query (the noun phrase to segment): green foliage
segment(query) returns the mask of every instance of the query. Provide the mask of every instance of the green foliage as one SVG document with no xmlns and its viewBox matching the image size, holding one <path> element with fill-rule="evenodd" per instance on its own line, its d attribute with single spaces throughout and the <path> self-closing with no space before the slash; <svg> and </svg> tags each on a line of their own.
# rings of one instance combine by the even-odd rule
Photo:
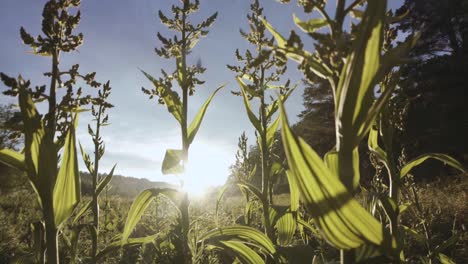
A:
<svg viewBox="0 0 468 264">
<path fill-rule="evenodd" d="M 411 49 L 416 45 L 415 57 L 429 45 L 449 45 L 452 51 L 450 63 L 459 62 L 465 51 L 463 33 L 448 33 L 449 39 L 432 38 L 423 30 L 394 45 L 397 34 L 396 22 L 403 30 L 420 25 L 421 14 L 400 11 L 395 15 L 387 10 L 387 1 L 353 1 L 346 7 L 346 1 L 337 1 L 334 19 L 328 14 L 325 1 L 298 1 L 306 13 L 317 12 L 321 17 L 303 20 L 294 14 L 293 19 L 298 28 L 315 40 L 314 52 L 307 51 L 299 36 L 293 31 L 287 40 L 268 23 L 258 0 L 254 0 L 247 16 L 250 32 L 239 32 L 254 48 L 242 54 L 237 49 L 235 55 L 241 66 L 228 66 L 235 74 L 240 90 L 232 93 L 242 97 L 247 116 L 256 132 L 256 146 L 249 151 L 245 134 L 241 135 L 230 181 L 214 196 L 214 192 L 201 200 L 191 199 L 182 187 L 165 186 L 145 188 L 152 183 L 114 176 L 115 165 L 108 174 L 99 174 L 99 162 L 106 151 L 100 128 L 109 125 L 107 110 L 113 107 L 108 101 L 111 89 L 109 81 L 102 85 L 94 80 L 95 73 L 80 75 L 77 64 L 67 71 L 59 70 L 60 53 L 74 51 L 83 41 L 83 34 L 72 34 L 80 20 L 80 13 L 71 14 L 68 9 L 80 6 L 80 0 L 50 0 L 44 6 L 42 27 L 43 36 L 33 37 L 22 28 L 19 33 L 24 43 L 33 49 L 33 54 L 52 57 L 52 71 L 44 75 L 51 78 L 51 85 L 32 88 L 30 81 L 0 73 L 3 82 L 8 88 L 3 94 L 18 97 L 20 112 L 0 108 L 0 161 L 26 174 L 33 188 L 8 193 L 0 198 L 0 262 L 67 263 L 292 263 L 300 261 L 322 263 L 338 258 L 337 251 L 341 249 L 341 263 L 422 262 L 454 263 L 452 249 L 467 255 L 463 213 L 466 207 L 464 199 L 452 197 L 454 212 L 446 213 L 448 203 L 435 186 L 427 193 L 414 182 L 413 169 L 429 159 L 436 159 L 465 173 L 464 165 L 450 156 L 436 152 L 421 155 L 409 161 L 400 141 L 404 133 L 408 103 L 399 84 L 403 75 L 403 87 L 408 81 L 408 70 L 403 65 Z M 199 109 L 190 125 L 188 118 L 188 99 L 203 82 L 197 77 L 206 70 L 201 65 L 187 66 L 187 57 L 215 20 L 217 12 L 197 25 L 189 22 L 189 16 L 199 9 L 199 1 L 182 0 L 180 6 L 172 6 L 172 19 L 159 11 L 160 21 L 177 34 L 172 38 L 156 35 L 163 45 L 155 50 L 160 57 L 174 60 L 176 67 L 170 74 L 162 69 L 162 77 L 156 78 L 142 71 L 154 86 L 151 90 L 143 88 L 144 93 L 164 104 L 180 125 L 182 144 L 181 149 L 167 149 L 162 165 L 163 174 L 185 174 L 189 151 L 212 99 L 224 85 L 217 88 Z M 287 58 L 297 61 L 309 88 L 305 91 L 306 109 L 301 115 L 303 122 L 292 129 L 288 121 L 284 104 L 295 88 L 289 89 L 289 82 L 277 85 L 285 74 Z M 90 103 L 94 126 L 87 126 L 94 145 L 94 159 L 80 146 L 83 159 L 89 173 L 80 177 L 75 132 L 78 114 Z M 375 174 L 368 189 L 361 186 L 360 145 L 366 137 Z M 108 196 L 112 181 L 115 193 L 121 193 L 132 186 L 141 191 L 133 201 Z M 331 138 L 316 151 L 301 137 L 323 133 Z M 273 185 L 283 173 L 288 178 L 289 194 L 273 196 Z M 98 90 L 98 97 L 84 96 L 81 89 L 73 89 L 79 79 Z M 453 30 L 465 27 L 464 18 L 460 18 L 447 26 Z M 36 105 L 44 101 L 49 104 L 46 114 L 40 115 Z M 238 187 L 243 197 L 229 196 L 229 186 Z M 19 142 L 18 131 L 24 136 L 24 149 L 20 152 L 16 149 Z M 418 11 L 420 6 L 406 1 L 405 7 Z M 354 24 L 349 31 L 343 23 L 351 17 Z M 277 145 L 280 124 L 282 147 Z M 87 196 L 81 196 L 81 185 L 86 187 Z M 324 113 L 324 122 L 313 120 Z M 258 110 L 253 108 L 252 100 L 258 100 Z M 281 149 L 287 158 L 281 163 Z M 105 200 L 99 198 L 105 189 Z M 276 91 L 276 99 L 268 96 Z"/>
</svg>

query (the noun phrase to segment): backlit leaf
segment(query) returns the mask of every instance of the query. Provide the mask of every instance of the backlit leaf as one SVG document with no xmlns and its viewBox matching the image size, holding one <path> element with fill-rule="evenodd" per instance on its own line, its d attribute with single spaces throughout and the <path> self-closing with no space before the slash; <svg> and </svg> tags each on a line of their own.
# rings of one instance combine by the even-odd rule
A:
<svg viewBox="0 0 468 264">
<path fill-rule="evenodd" d="M 287 210 L 284 214 L 281 215 L 276 223 L 276 227 L 278 232 L 278 241 L 279 245 L 285 246 L 290 244 L 292 241 L 296 228 L 296 222 L 294 218 L 293 214 L 291 211 Z"/>
<path fill-rule="evenodd" d="M 225 249 L 229 249 L 235 252 L 236 252 L 236 256 L 240 258 L 243 261 L 240 263 L 252 263 L 250 264 L 264 263 L 263 259 L 253 250 L 247 246 L 242 242 L 233 240 L 228 240 L 226 241 L 219 241 L 219 242 Z"/>
<path fill-rule="evenodd" d="M 225 241 L 231 239 L 238 239 L 246 241 L 262 249 L 270 255 L 273 255 L 277 252 L 273 244 L 266 235 L 254 228 L 246 226 L 228 226 L 226 227 L 218 228 L 207 232 L 200 237 L 199 241 L 210 244 L 210 240 L 216 242 L 221 241 Z"/>
<path fill-rule="evenodd" d="M 167 149 L 163 160 L 162 167 L 162 173 L 165 174 L 180 174 L 184 172 L 184 168 L 182 164 L 183 156 L 183 150 L 175 149 Z"/>
<path fill-rule="evenodd" d="M 215 95 L 219 90 L 225 86 L 225 84 L 223 84 L 215 90 L 202 106 L 193 120 L 188 129 L 188 140 L 189 144 L 191 144 L 200 126 L 207 109 L 211 101 Z"/>
<path fill-rule="evenodd" d="M 4 163 L 4 164 L 22 171 L 26 171 L 26 166 L 24 154 L 8 149 L 0 149 L 0 162 Z"/>
<path fill-rule="evenodd" d="M 159 85 L 156 79 L 144 71 L 142 69 L 141 71 L 153 84 L 160 94 L 162 94 L 161 97 L 163 100 L 168 110 L 176 119 L 181 125 L 182 123 L 183 116 L 182 113 L 182 108 L 179 96 L 176 92 L 166 87 L 162 86 Z"/>
<path fill-rule="evenodd" d="M 463 173 L 467 172 L 466 171 L 463 165 L 459 162 L 453 158 L 448 155 L 439 153 L 430 153 L 428 154 L 424 154 L 410 161 L 406 164 L 402 168 L 400 172 L 400 178 L 404 177 L 405 176 L 415 167 L 422 163 L 428 159 L 435 159 L 440 161 L 444 163 L 445 164 L 457 169 Z"/>
<path fill-rule="evenodd" d="M 322 232 L 327 241 L 336 247 L 342 249 L 347 249 L 356 248 L 365 243 L 372 243 L 378 245 L 382 245 L 384 241 L 383 228 L 381 224 L 374 218 L 356 201 L 337 177 L 332 175 L 331 171 L 327 168 L 325 164 L 303 139 L 295 137 L 290 129 L 288 123 L 282 104 L 280 104 L 281 108 L 282 128 L 282 135 L 284 147 L 288 162 L 289 168 L 289 172 L 296 182 L 297 187 L 305 204 L 315 223 Z"/>
<path fill-rule="evenodd" d="M 71 125 L 67 133 L 63 154 L 62 163 L 60 167 L 54 189 L 53 196 L 54 207 L 55 223 L 58 226 L 69 217 L 70 217 L 74 209 L 81 199 L 81 189 L 80 176 L 78 166 L 75 132 L 75 127 L 77 123 L 77 117 L 75 116 L 74 125 Z"/>
<path fill-rule="evenodd" d="M 294 22 L 300 29 L 306 33 L 312 33 L 321 28 L 328 25 L 327 21 L 326 20 L 321 18 L 311 19 L 307 21 L 303 21 L 298 18 L 295 14 L 293 14 L 293 18 Z"/>
<path fill-rule="evenodd" d="M 178 192 L 178 190 L 169 188 L 153 188 L 151 189 L 147 189 L 141 192 L 134 200 L 129 210 L 128 214 L 122 235 L 121 245 L 122 245 L 130 241 L 129 237 L 138 222 L 139 222 L 142 215 L 151 202 L 159 195 L 162 194 L 166 196 L 171 197 L 175 196 Z"/>
<path fill-rule="evenodd" d="M 246 93 L 246 87 L 247 87 L 244 83 L 241 78 L 238 77 L 237 80 L 241 88 L 242 96 L 243 94 L 244 103 L 247 113 L 249 119 L 252 124 L 256 129 L 256 130 L 260 132 L 263 130 L 262 128 L 259 120 L 252 111 L 250 103 Z"/>
</svg>

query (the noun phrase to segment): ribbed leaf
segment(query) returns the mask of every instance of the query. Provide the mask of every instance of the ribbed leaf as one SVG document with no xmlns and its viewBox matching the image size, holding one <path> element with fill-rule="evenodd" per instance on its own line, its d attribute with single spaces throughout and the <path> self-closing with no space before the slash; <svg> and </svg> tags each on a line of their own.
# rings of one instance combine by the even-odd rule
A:
<svg viewBox="0 0 468 264">
<path fill-rule="evenodd" d="M 178 96 L 177 92 L 174 91 L 163 86 L 159 86 L 157 80 L 149 74 L 142 70 L 141 71 L 153 84 L 161 96 L 168 110 L 176 119 L 181 125 L 182 123 L 182 119 L 183 117 L 182 112 L 182 108 L 179 96 Z"/>
<path fill-rule="evenodd" d="M 236 256 L 243 261 L 240 263 L 252 263 L 250 264 L 264 263 L 263 259 L 253 250 L 247 246 L 242 242 L 233 240 L 227 241 L 219 241 L 219 242 L 222 246 L 221 245 L 222 248 L 234 251 Z"/>
<path fill-rule="evenodd" d="M 24 154 L 8 149 L 0 149 L 0 162 L 4 164 L 22 171 L 26 171 L 26 166 Z"/>
<path fill-rule="evenodd" d="M 281 215 L 276 223 L 276 227 L 278 232 L 278 241 L 279 245 L 285 246 L 290 244 L 292 240 L 295 233 L 296 227 L 296 222 L 295 220 L 292 212 L 288 210 L 283 214 Z"/>
<path fill-rule="evenodd" d="M 275 121 L 268 127 L 267 128 L 266 141 L 268 149 L 269 148 L 271 147 L 274 141 L 274 137 L 276 132 L 277 132 L 280 122 L 280 118 L 278 116 Z"/>
<path fill-rule="evenodd" d="M 202 106 L 193 120 L 188 129 L 188 140 L 189 144 L 191 144 L 200 126 L 207 109 L 211 101 L 215 95 L 219 90 L 225 86 L 225 84 L 223 84 L 215 90 Z"/>
<path fill-rule="evenodd" d="M 199 241 L 208 244 L 212 241 L 214 242 L 225 241 L 232 239 L 239 239 L 247 241 L 256 246 L 259 247 L 269 254 L 273 255 L 277 252 L 273 244 L 266 235 L 254 228 L 246 226 L 230 226 L 219 228 L 209 231 L 202 235 Z"/>
<path fill-rule="evenodd" d="M 39 194 L 46 189 L 49 184 L 54 181 L 55 173 L 56 169 L 46 167 L 49 166 L 57 167 L 56 161 L 51 157 L 50 148 L 44 147 L 47 146 L 45 137 L 44 125 L 29 93 L 21 89 L 19 93 L 19 102 L 24 124 L 25 160 L 29 179 L 33 182 L 33 186 Z M 45 163 L 40 163 L 40 157 L 45 155 L 44 159 Z M 40 196 L 38 197 L 40 204 L 41 202 Z"/>
<path fill-rule="evenodd" d="M 445 164 L 457 169 L 464 173 L 466 172 L 466 171 L 463 165 L 459 162 L 453 158 L 448 155 L 439 153 L 431 153 L 427 154 L 424 154 L 414 159 L 409 162 L 404 166 L 402 168 L 400 172 L 400 178 L 404 177 L 405 176 L 415 167 L 419 165 L 425 161 L 430 158 L 438 160 L 444 163 Z"/>
<path fill-rule="evenodd" d="M 350 193 L 354 193 L 359 185 L 360 176 L 359 165 L 359 153 L 356 147 L 352 152 L 344 151 L 340 152 L 334 151 L 330 151 L 325 155 L 324 160 L 326 165 L 330 171 L 332 176 L 339 177 L 341 182 L 345 185 Z"/>
<path fill-rule="evenodd" d="M 324 163 L 305 141 L 300 138 L 295 137 L 289 127 L 285 113 L 282 105 L 280 103 L 281 108 L 282 128 L 282 135 L 284 147 L 290 170 L 291 177 L 294 177 L 297 183 L 296 185 L 300 192 L 303 200 L 309 211 L 312 215 L 316 224 L 322 231 L 325 238 L 334 246 L 341 249 L 347 249 L 356 248 L 365 243 L 372 243 L 380 246 L 384 242 L 383 229 L 382 225 L 365 210 L 351 195 L 343 184 L 339 180 L 337 176 L 334 176 Z"/>
<path fill-rule="evenodd" d="M 58 226 L 72 214 L 74 209 L 80 201 L 81 195 L 81 187 L 77 155 L 75 132 L 75 127 L 77 123 L 77 117 L 75 116 L 74 125 L 70 125 L 65 141 L 65 146 L 64 146 L 62 163 L 60 167 L 54 189 L 53 196 L 55 223 Z"/>
<path fill-rule="evenodd" d="M 184 168 L 181 162 L 183 159 L 183 150 L 175 149 L 167 149 L 163 160 L 162 167 L 162 173 L 165 174 L 180 174 L 184 172 Z"/>
<path fill-rule="evenodd" d="M 257 131 L 261 132 L 262 130 L 262 128 L 259 120 L 252 111 L 250 103 L 246 93 L 247 86 L 245 84 L 242 80 L 242 79 L 238 77 L 237 80 L 241 88 L 242 96 L 243 94 L 244 103 L 247 113 L 249 119 L 252 124 L 256 129 Z"/>
<path fill-rule="evenodd" d="M 136 197 L 131 206 L 128 214 L 122 235 L 121 245 L 125 244 L 127 241 L 134 228 L 139 221 L 142 215 L 152 200 L 154 200 L 159 194 L 163 194 L 169 197 L 174 196 L 179 192 L 175 189 L 167 188 L 153 188 L 149 189 L 143 191 Z"/>
<path fill-rule="evenodd" d="M 358 129 L 364 120 L 373 101 L 373 95 L 374 87 L 376 83 L 374 79 L 380 65 L 380 55 L 383 38 L 383 26 L 385 14 L 386 1 L 370 1 L 365 12 L 364 17 L 359 30 L 358 36 L 354 42 L 352 50 L 350 54 L 347 58 L 341 74 L 337 89 L 336 121 L 340 130 L 336 132 L 343 136 L 339 139 L 344 142 L 338 142 L 338 152 L 343 148 L 349 149 L 354 149 Z"/>
<path fill-rule="evenodd" d="M 298 18 L 295 14 L 293 14 L 293 18 L 294 22 L 300 29 L 306 33 L 312 33 L 319 29 L 328 25 L 327 21 L 325 19 L 319 18 L 315 19 L 311 19 L 307 21 L 303 21 Z"/>
<path fill-rule="evenodd" d="M 287 170 L 286 173 L 288 180 L 289 187 L 290 191 L 290 207 L 292 212 L 297 212 L 298 208 L 299 208 L 300 192 L 299 188 L 297 185 L 297 181 L 296 179 L 290 170 Z"/>
</svg>

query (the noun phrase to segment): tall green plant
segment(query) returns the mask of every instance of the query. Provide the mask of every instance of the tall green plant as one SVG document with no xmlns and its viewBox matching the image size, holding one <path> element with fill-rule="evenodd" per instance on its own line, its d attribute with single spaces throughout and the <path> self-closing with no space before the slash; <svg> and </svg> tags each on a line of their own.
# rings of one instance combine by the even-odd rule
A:
<svg viewBox="0 0 468 264">
<path fill-rule="evenodd" d="M 328 80 L 332 89 L 335 105 L 336 147 L 326 154 L 323 161 L 301 138 L 296 137 L 289 128 L 284 109 L 282 113 L 282 138 L 289 165 L 288 177 L 292 195 L 291 204 L 297 207 L 300 193 L 303 201 L 313 217 L 315 223 L 329 243 L 342 250 L 342 263 L 352 263 L 367 256 L 359 255 L 370 245 L 377 245 L 390 256 L 398 259 L 395 249 L 396 241 L 389 236 L 389 231 L 352 198 L 359 184 L 359 163 L 358 144 L 366 137 L 379 113 L 392 95 L 393 89 L 385 89 L 378 98 L 374 98 L 374 88 L 382 82 L 386 74 L 395 66 L 402 62 L 414 42 L 414 38 L 383 53 L 383 35 L 385 23 L 392 19 L 386 15 L 386 1 L 378 1 L 367 1 L 365 11 L 354 9 L 364 1 L 355 1 L 346 8 L 345 1 L 337 1 L 334 20 L 325 11 L 325 2 L 319 1 L 301 2 L 306 12 L 318 11 L 322 18 L 303 21 L 296 17 L 294 19 L 299 28 L 311 35 L 318 29 L 325 27 L 329 29 L 329 38 L 336 41 L 336 46 L 345 43 L 343 25 L 344 19 L 351 13 L 360 18 L 360 24 L 355 27 L 355 34 L 349 50 L 337 47 L 332 55 L 344 54 L 343 63 L 330 57 L 323 57 L 320 49 L 313 54 L 305 50 L 299 37 L 293 32 L 288 40 L 279 34 L 270 24 L 265 21 L 267 27 L 276 38 L 277 45 L 273 50 L 282 57 L 287 57 L 300 63 L 299 67 L 307 77 L 313 74 Z"/>
<path fill-rule="evenodd" d="M 89 172 L 92 178 L 92 185 L 93 189 L 92 200 L 84 205 L 77 214 L 74 219 L 74 222 L 81 218 L 88 209 L 91 208 L 93 216 L 93 224 L 96 235 L 96 241 L 93 245 L 92 250 L 92 257 L 96 256 L 98 248 L 97 247 L 97 243 L 99 232 L 99 196 L 111 181 L 116 164 L 107 175 L 107 176 L 101 179 L 99 175 L 99 163 L 105 152 L 105 146 L 101 136 L 101 129 L 111 123 L 108 122 L 109 118 L 106 110 L 114 106 L 107 101 L 111 91 L 110 81 L 107 81 L 98 92 L 98 97 L 92 99 L 91 103 L 92 103 L 91 111 L 95 125 L 94 130 L 89 123 L 88 126 L 88 132 L 91 137 L 94 144 L 94 158 L 92 161 L 89 154 L 86 153 L 80 143 L 80 149 L 85 165 Z"/>
<path fill-rule="evenodd" d="M 153 83 L 154 88 L 150 89 L 142 88 L 143 92 L 152 98 L 157 96 L 159 103 L 166 105 L 168 110 L 178 122 L 181 130 L 182 149 L 167 149 L 162 165 L 162 174 L 185 174 L 190 177 L 190 172 L 185 172 L 185 166 L 188 161 L 188 151 L 199 129 L 207 109 L 214 96 L 222 87 L 217 88 L 212 95 L 208 98 L 189 125 L 188 120 L 188 102 L 189 96 L 194 94 L 196 87 L 205 83 L 196 76 L 207 70 L 200 65 L 188 66 L 187 61 L 187 56 L 201 38 L 208 34 L 208 29 L 214 22 L 217 16 L 217 12 L 200 23 L 195 25 L 188 20 L 190 14 L 196 12 L 199 8 L 199 1 L 191 2 L 187 0 L 183 0 L 179 6 L 172 5 L 173 19 L 169 18 L 159 10 L 159 17 L 162 23 L 178 33 L 172 38 L 167 38 L 158 33 L 157 36 L 163 46 L 154 50 L 161 57 L 167 59 L 174 59 L 177 67 L 170 75 L 161 69 L 163 77 L 156 79 L 144 71 L 141 72 Z M 177 260 L 182 263 L 190 263 L 192 258 L 189 241 L 190 222 L 189 215 L 189 206 L 190 202 L 187 193 L 181 192 L 176 204 L 180 214 L 177 238 L 180 254 Z M 167 195 L 175 192 L 170 190 L 147 190 L 140 194 L 135 200 L 129 213 L 123 235 L 123 241 L 127 240 L 132 230 L 151 198 L 162 193 Z M 174 80 L 181 90 L 181 95 L 172 88 Z M 144 200 L 145 192 L 154 194 Z"/>
<path fill-rule="evenodd" d="M 46 92 L 46 85 L 30 88 L 30 81 L 26 81 L 20 76 L 15 79 L 1 73 L 1 78 L 4 84 L 9 88 L 4 94 L 17 97 L 21 111 L 25 144 L 24 149 L 21 153 L 8 149 L 0 149 L 0 161 L 27 172 L 28 177 L 37 195 L 38 201 L 42 211 L 45 230 L 45 248 L 46 258 L 39 257 L 35 262 L 46 261 L 50 263 L 58 263 L 58 248 L 57 235 L 64 222 L 70 217 L 80 200 L 80 184 L 76 148 L 75 129 L 77 118 L 76 113 L 80 107 L 90 101 L 90 96 L 82 97 L 82 89 L 73 90 L 77 79 L 81 79 L 94 88 L 101 85 L 94 80 L 95 73 L 81 75 L 78 71 L 80 65 L 73 65 L 70 70 L 64 71 L 59 70 L 59 58 L 62 53 L 73 51 L 84 42 L 82 33 L 74 35 L 73 31 L 80 22 L 80 11 L 73 14 L 69 12 L 70 8 L 79 6 L 80 0 L 51 0 L 46 3 L 43 10 L 42 30 L 43 34 L 34 38 L 21 27 L 20 34 L 24 43 L 33 49 L 34 54 L 51 57 L 52 61 L 51 71 L 44 74 L 50 78 L 50 85 Z M 44 115 L 40 115 L 36 108 L 36 104 L 45 100 L 48 104 L 48 112 Z M 59 88 L 65 89 L 64 96 L 60 98 L 57 94 Z M 61 161 L 59 166 L 59 154 L 62 150 Z M 43 256 L 44 252 L 39 252 L 38 256 Z"/>
<path fill-rule="evenodd" d="M 273 220 L 271 216 L 272 207 L 273 187 L 272 176 L 276 174 L 281 166 L 277 163 L 274 163 L 271 151 L 274 143 L 274 136 L 278 129 L 279 123 L 279 118 L 274 116 L 278 108 L 278 100 L 285 100 L 294 89 L 289 89 L 289 80 L 283 85 L 276 85 L 286 70 L 286 66 L 284 64 L 278 67 L 277 62 L 269 50 L 264 49 L 274 44 L 274 38 L 268 38 L 265 34 L 266 28 L 260 19 L 266 19 L 263 15 L 263 9 L 260 5 L 259 1 L 255 0 L 250 7 L 252 12 L 246 17 L 251 31 L 247 33 L 240 29 L 241 36 L 254 46 L 254 51 L 246 50 L 244 55 L 240 55 L 239 49 L 235 52 L 237 60 L 243 64 L 242 66 L 234 66 L 228 65 L 228 68 L 237 74 L 237 80 L 242 91 L 233 94 L 242 95 L 248 117 L 255 129 L 257 137 L 257 143 L 261 152 L 261 173 L 262 181 L 261 190 L 256 190 L 261 194 L 261 198 L 263 210 L 263 220 L 265 227 L 265 232 L 272 241 L 276 241 Z M 277 90 L 282 95 L 280 99 L 268 102 L 268 90 Z M 258 116 L 252 111 L 250 102 L 253 98 L 259 100 Z"/>
<path fill-rule="evenodd" d="M 384 222 L 390 226 L 390 231 L 392 235 L 398 242 L 398 253 L 401 259 L 405 260 L 404 249 L 404 234 L 407 233 L 420 238 L 424 236 L 419 235 L 416 231 L 406 226 L 401 226 L 399 217 L 402 211 L 409 206 L 415 206 L 415 220 L 423 213 L 418 200 L 418 196 L 414 186 L 406 178 L 414 167 L 418 166 L 428 159 L 435 159 L 455 168 L 464 173 L 465 169 L 461 163 L 446 154 L 438 153 L 427 153 L 408 161 L 402 150 L 400 155 L 395 155 L 397 146 L 396 141 L 396 137 L 398 129 L 403 130 L 405 117 L 404 106 L 402 112 L 397 105 L 399 97 L 395 97 L 383 106 L 380 114 L 369 134 L 368 141 L 368 147 L 376 161 L 376 167 L 383 166 L 384 171 L 388 178 L 389 187 L 375 194 L 376 198 L 377 204 L 385 214 Z M 428 250 L 427 257 L 430 263 L 432 258 L 437 258 L 443 263 L 448 262 L 448 257 L 444 255 L 431 243 L 430 232 L 425 220 L 421 218 L 421 222 L 424 228 L 425 238 L 422 240 Z M 396 86 L 399 79 L 399 71 L 396 71 L 388 73 L 380 85 L 380 92 L 384 92 L 387 89 L 391 89 Z M 409 191 L 410 203 L 403 203 L 399 197 L 405 182 Z M 455 235 L 444 245 L 438 245 L 445 247 L 456 240 Z"/>
</svg>

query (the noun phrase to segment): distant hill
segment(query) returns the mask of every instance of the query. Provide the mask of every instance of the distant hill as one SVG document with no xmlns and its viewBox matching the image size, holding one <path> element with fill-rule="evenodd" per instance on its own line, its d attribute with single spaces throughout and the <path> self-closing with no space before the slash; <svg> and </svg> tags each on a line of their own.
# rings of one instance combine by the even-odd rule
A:
<svg viewBox="0 0 468 264">
<path fill-rule="evenodd" d="M 117 195 L 132 198 L 134 197 L 142 191 L 149 188 L 163 188 L 174 187 L 174 185 L 169 184 L 165 182 L 154 182 L 147 179 L 141 178 L 128 177 L 119 175 L 114 175 L 110 183 L 111 187 L 109 191 L 109 195 Z M 80 172 L 81 176 L 81 186 L 82 194 L 87 195 L 92 195 L 92 179 L 90 174 L 85 172 Z"/>
</svg>

